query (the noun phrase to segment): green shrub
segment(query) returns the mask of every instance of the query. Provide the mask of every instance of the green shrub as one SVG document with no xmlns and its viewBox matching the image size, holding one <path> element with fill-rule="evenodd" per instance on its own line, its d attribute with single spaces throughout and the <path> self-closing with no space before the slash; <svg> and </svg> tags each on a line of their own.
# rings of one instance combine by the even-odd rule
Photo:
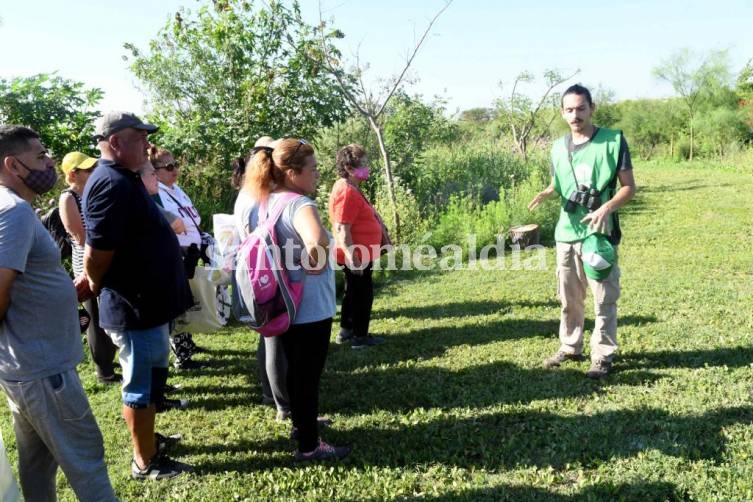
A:
<svg viewBox="0 0 753 502">
<path fill-rule="evenodd" d="M 190 198 L 194 206 L 200 214 L 202 219 L 201 227 L 203 231 L 212 233 L 212 215 L 218 213 L 232 213 L 234 203 L 237 193 L 230 183 L 231 172 L 230 167 L 209 165 L 191 165 L 181 170 L 181 175 L 177 182 Z"/>
<path fill-rule="evenodd" d="M 415 193 L 424 216 L 440 214 L 449 204 L 451 196 L 456 194 L 469 196 L 484 203 L 499 199 L 499 189 L 512 187 L 519 180 L 527 178 L 534 164 L 526 164 L 508 151 L 507 146 L 497 141 L 484 142 L 477 140 L 464 145 L 436 146 L 427 150 L 416 159 L 414 170 L 422 175 L 416 178 Z"/>
<path fill-rule="evenodd" d="M 388 195 L 386 187 L 383 183 L 379 183 L 375 188 L 376 195 L 373 201 L 374 206 L 380 214 L 389 230 L 395 244 L 417 244 L 428 230 L 428 222 L 422 218 L 419 204 L 412 190 L 406 187 L 399 178 L 395 178 L 395 193 L 400 223 L 400 228 L 394 229 L 394 211 Z"/>
<path fill-rule="evenodd" d="M 560 205 L 553 199 L 543 204 L 532 213 L 527 207 L 532 198 L 547 185 L 542 181 L 540 173 L 534 172 L 519 184 L 499 189 L 500 199 L 486 203 L 470 195 L 451 195 L 446 208 L 439 217 L 437 224 L 433 227 L 429 243 L 437 250 L 446 245 L 457 244 L 463 249 L 464 255 L 467 255 L 471 235 L 475 236 L 475 245 L 477 249 L 490 244 L 497 244 L 497 234 L 506 235 L 513 226 L 535 223 L 540 226 L 540 236 L 543 242 L 552 242 L 554 227 L 558 217 Z"/>
</svg>

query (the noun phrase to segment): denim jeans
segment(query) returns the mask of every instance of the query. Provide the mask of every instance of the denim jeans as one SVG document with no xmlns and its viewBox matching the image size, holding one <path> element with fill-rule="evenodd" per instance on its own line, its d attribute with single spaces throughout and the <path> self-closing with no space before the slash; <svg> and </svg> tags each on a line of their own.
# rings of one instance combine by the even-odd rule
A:
<svg viewBox="0 0 753 502">
<path fill-rule="evenodd" d="M 154 379 L 166 380 L 169 357 L 169 334 L 168 323 L 153 328 L 141 330 L 107 331 L 113 341 L 120 349 L 119 357 L 123 375 L 122 399 L 124 404 L 132 408 L 146 408 L 152 403 L 157 402 L 160 396 L 154 396 L 164 385 L 164 381 L 155 383 Z"/>
</svg>

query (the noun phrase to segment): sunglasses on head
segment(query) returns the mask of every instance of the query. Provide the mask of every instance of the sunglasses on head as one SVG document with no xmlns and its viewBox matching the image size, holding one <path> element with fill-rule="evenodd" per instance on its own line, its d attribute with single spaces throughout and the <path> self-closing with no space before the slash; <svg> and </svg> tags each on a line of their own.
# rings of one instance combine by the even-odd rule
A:
<svg viewBox="0 0 753 502">
<path fill-rule="evenodd" d="M 297 154 L 302 145 L 306 145 L 308 144 L 305 140 L 301 139 L 298 139 L 298 144 L 296 148 L 292 154 L 287 158 L 289 159 L 293 159 Z"/>
<path fill-rule="evenodd" d="M 176 169 L 180 168 L 180 165 L 176 162 L 174 162 L 169 164 L 157 166 L 155 166 L 155 170 L 164 169 L 169 172 L 171 172 L 175 170 Z"/>
</svg>

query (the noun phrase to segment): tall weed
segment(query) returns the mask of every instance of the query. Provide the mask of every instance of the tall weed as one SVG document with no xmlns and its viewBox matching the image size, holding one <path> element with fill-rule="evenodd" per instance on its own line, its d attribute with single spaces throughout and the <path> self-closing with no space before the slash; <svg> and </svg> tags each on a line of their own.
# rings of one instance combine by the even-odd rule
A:
<svg viewBox="0 0 753 502">
<path fill-rule="evenodd" d="M 533 166 L 527 165 L 519 158 L 510 153 L 505 145 L 497 141 L 482 142 L 477 140 L 463 145 L 440 145 L 426 150 L 415 160 L 414 169 L 421 174 L 415 181 L 415 193 L 423 215 L 427 216 L 439 214 L 448 206 L 453 195 L 467 196 L 484 203 L 499 199 L 499 189 L 512 187 L 517 181 L 527 178 Z"/>
<path fill-rule="evenodd" d="M 527 209 L 529 202 L 544 186 L 537 172 L 533 174 L 519 183 L 508 188 L 500 187 L 500 199 L 486 203 L 470 195 L 452 195 L 447 206 L 440 216 L 437 223 L 432 229 L 430 244 L 437 249 L 450 244 L 459 245 L 466 256 L 473 243 L 479 249 L 484 246 L 497 243 L 497 235 L 504 235 L 506 240 L 510 227 L 527 224 L 539 224 L 540 239 L 545 243 L 551 243 L 556 222 L 558 217 L 560 205 L 554 201 L 548 201 L 532 212 Z"/>
</svg>

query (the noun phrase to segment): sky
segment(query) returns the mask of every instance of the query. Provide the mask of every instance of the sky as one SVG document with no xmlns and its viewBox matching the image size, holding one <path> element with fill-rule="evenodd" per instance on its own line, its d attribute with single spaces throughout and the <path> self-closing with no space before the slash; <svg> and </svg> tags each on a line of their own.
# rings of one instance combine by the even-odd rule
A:
<svg viewBox="0 0 753 502">
<path fill-rule="evenodd" d="M 674 91 L 667 84 L 653 79 L 651 69 L 684 46 L 701 54 L 720 49 L 728 49 L 731 68 L 736 74 L 753 55 L 753 0 L 579 0 L 571 2 L 552 0 L 454 0 L 436 23 L 411 67 L 409 93 L 421 95 L 427 101 L 438 97 L 444 100 L 449 114 L 476 107 L 493 107 L 495 100 L 508 96 L 516 76 L 525 70 L 536 74 L 538 81 L 521 89 L 535 98 L 542 92 L 544 70 L 557 69 L 566 74 L 581 72 L 569 82 L 610 89 L 618 100 L 672 96 Z M 145 110 L 144 97 L 123 58 L 128 52 L 122 46 L 127 41 L 143 49 L 181 6 L 193 10 L 211 0 L 24 0 L 0 0 L 0 79 L 51 72 L 106 91 L 99 109 Z M 365 78 L 371 86 L 400 72 L 410 51 L 434 14 L 444 5 L 444 0 L 321 0 L 322 15 L 347 35 L 339 46 L 348 61 L 357 59 L 370 65 Z M 303 16 L 312 24 L 319 20 L 319 0 L 300 0 Z"/>
</svg>

